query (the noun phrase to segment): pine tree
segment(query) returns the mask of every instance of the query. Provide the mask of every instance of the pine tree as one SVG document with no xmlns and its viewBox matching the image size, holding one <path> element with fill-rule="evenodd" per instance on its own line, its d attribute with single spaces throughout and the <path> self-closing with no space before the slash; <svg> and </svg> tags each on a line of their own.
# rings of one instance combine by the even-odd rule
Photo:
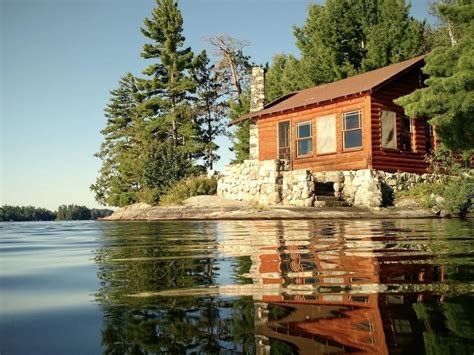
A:
<svg viewBox="0 0 474 355">
<path fill-rule="evenodd" d="M 250 128 L 250 120 L 247 120 L 239 124 L 238 124 L 233 135 L 231 136 L 233 143 L 232 149 L 230 150 L 234 152 L 235 156 L 233 163 L 240 163 L 249 158 L 250 142 L 249 144 Z M 232 102 L 230 106 L 229 117 L 231 121 L 236 119 L 240 117 L 249 112 L 250 108 L 250 92 L 248 89 L 241 97 L 241 103 L 236 102 Z"/>
<path fill-rule="evenodd" d="M 151 139 L 155 139 L 161 142 L 170 141 L 191 158 L 196 152 L 194 142 L 197 137 L 195 123 L 192 118 L 192 112 L 190 104 L 190 96 L 196 89 L 196 83 L 192 76 L 194 54 L 189 47 L 182 49 L 184 45 L 183 26 L 183 19 L 176 3 L 172 0 L 157 0 L 157 6 L 152 12 L 152 16 L 144 20 L 144 26 L 141 30 L 144 36 L 153 41 L 143 46 L 142 58 L 154 60 L 142 73 L 150 78 L 140 80 L 141 93 L 144 98 L 142 106 L 145 114 Z"/>
<path fill-rule="evenodd" d="M 404 107 L 406 113 L 412 117 L 430 117 L 429 123 L 435 127 L 444 144 L 450 149 L 464 151 L 468 156 L 474 149 L 474 60 L 474 3 L 470 0 L 461 0 L 453 4 L 438 5 L 438 9 L 441 15 L 458 28 L 459 37 L 452 46 L 437 47 L 426 58 L 426 64 L 422 70 L 429 78 L 424 82 L 427 86 L 397 100 L 396 103 Z"/>
<path fill-rule="evenodd" d="M 138 105 L 136 79 L 132 74 L 128 73 L 120 79 L 118 88 L 111 91 L 111 98 L 105 110 L 105 115 L 107 119 L 106 127 L 101 132 L 104 136 L 104 140 L 96 156 L 102 160 L 102 165 L 96 183 L 90 187 L 95 194 L 96 199 L 99 203 L 117 206 L 122 206 L 136 201 L 135 193 L 138 189 L 139 173 L 137 170 L 136 156 L 130 156 L 134 146 L 135 135 L 134 120 L 135 112 Z M 126 164 L 129 162 L 135 162 L 132 164 Z"/>
<path fill-rule="evenodd" d="M 144 155 L 142 170 L 141 190 L 139 198 L 148 202 L 157 203 L 161 195 L 176 181 L 197 171 L 193 163 L 203 155 L 202 137 L 200 137 L 198 123 L 194 115 L 192 104 L 197 83 L 193 75 L 195 62 L 194 54 L 189 47 L 183 49 L 185 39 L 183 35 L 183 19 L 176 3 L 172 0 L 157 0 L 157 6 L 152 12 L 151 17 L 144 20 L 144 26 L 141 30 L 144 36 L 153 41 L 143 46 L 142 57 L 154 61 L 142 73 L 149 78 L 140 80 L 140 95 L 144 98 L 137 111 L 143 123 L 140 129 Z M 160 176 L 159 172 L 165 171 L 167 166 L 174 171 L 175 175 L 166 174 Z M 176 164 L 180 165 L 179 170 L 173 170 Z"/>
</svg>

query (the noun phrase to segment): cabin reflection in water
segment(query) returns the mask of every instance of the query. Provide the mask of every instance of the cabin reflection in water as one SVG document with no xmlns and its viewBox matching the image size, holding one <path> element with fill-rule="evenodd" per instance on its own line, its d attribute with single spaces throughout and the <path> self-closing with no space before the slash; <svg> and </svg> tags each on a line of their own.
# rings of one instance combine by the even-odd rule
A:
<svg viewBox="0 0 474 355">
<path fill-rule="evenodd" d="M 436 296 L 425 293 L 400 292 L 402 285 L 427 284 L 443 281 L 443 269 L 429 262 L 430 256 L 426 245 L 422 243 L 412 244 L 404 242 L 403 230 L 388 221 L 376 225 L 373 221 L 347 224 L 332 224 L 326 228 L 319 228 L 317 222 L 303 222 L 281 223 L 275 235 L 275 229 L 267 230 L 264 223 L 253 225 L 258 245 L 249 245 L 252 263 L 249 276 L 252 280 L 251 292 L 254 299 L 257 353 L 270 355 L 272 339 L 282 342 L 300 353 L 365 352 L 381 354 L 408 351 L 423 354 L 423 333 L 426 329 L 417 317 L 411 305 L 416 302 L 433 301 Z M 241 252 L 242 244 L 234 245 L 224 242 L 222 246 L 227 254 Z M 248 293 L 247 286 L 243 292 Z"/>
</svg>

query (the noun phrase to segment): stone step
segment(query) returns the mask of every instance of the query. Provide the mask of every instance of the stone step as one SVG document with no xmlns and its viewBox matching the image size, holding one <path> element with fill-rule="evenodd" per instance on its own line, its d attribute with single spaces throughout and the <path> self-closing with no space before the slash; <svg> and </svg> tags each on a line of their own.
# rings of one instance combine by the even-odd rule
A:
<svg viewBox="0 0 474 355">
<path fill-rule="evenodd" d="M 315 197 L 315 201 L 340 201 L 342 200 L 338 197 L 334 196 L 334 194 L 330 195 L 322 195 L 316 194 Z"/>
<path fill-rule="evenodd" d="M 315 190 L 318 191 L 334 191 L 333 184 L 332 182 L 327 183 L 315 182 Z"/>
<path fill-rule="evenodd" d="M 338 201 L 314 201 L 314 207 L 320 208 L 329 207 L 349 207 L 348 203 L 345 201 L 340 200 Z"/>
<path fill-rule="evenodd" d="M 317 196 L 323 196 L 330 197 L 334 197 L 335 190 L 334 192 L 334 190 L 328 191 L 324 191 L 318 190 L 316 189 L 314 194 Z"/>
</svg>

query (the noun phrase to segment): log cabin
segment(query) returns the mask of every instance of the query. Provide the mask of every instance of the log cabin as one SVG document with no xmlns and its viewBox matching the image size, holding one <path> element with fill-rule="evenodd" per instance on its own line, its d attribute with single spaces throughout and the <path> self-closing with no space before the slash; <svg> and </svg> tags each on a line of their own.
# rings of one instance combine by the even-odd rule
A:
<svg viewBox="0 0 474 355">
<path fill-rule="evenodd" d="M 290 93 L 264 106 L 264 73 L 262 68 L 254 68 L 252 75 L 251 111 L 231 124 L 237 124 L 251 119 L 250 138 L 250 159 L 266 160 L 283 159 L 288 162 L 289 169 L 309 169 L 313 171 L 330 171 L 374 169 L 390 172 L 401 171 L 415 173 L 424 173 L 428 170 L 425 155 L 431 151 L 436 143 L 433 129 L 427 122 L 426 118 L 413 119 L 406 116 L 402 107 L 395 104 L 394 100 L 422 87 L 426 78 L 420 69 L 424 64 L 424 56 L 419 56 L 408 60 L 341 80 Z"/>
</svg>

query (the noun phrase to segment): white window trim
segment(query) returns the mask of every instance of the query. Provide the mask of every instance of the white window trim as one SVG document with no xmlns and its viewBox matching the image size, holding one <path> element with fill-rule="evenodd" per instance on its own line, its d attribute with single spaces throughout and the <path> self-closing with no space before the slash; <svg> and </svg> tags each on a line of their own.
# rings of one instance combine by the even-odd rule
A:
<svg viewBox="0 0 474 355">
<path fill-rule="evenodd" d="M 362 114 L 361 110 L 353 110 L 355 111 L 344 112 L 343 115 L 342 119 L 343 119 L 342 125 L 343 151 L 346 151 L 359 150 L 363 148 L 363 142 L 362 121 Z M 361 132 L 361 145 L 356 147 L 354 147 L 346 148 L 345 136 L 345 132 L 355 131 L 356 130 L 360 130 Z M 345 125 L 346 127 L 345 117 L 348 115 L 353 114 L 358 112 L 359 116 L 359 128 L 352 129 L 348 130 L 346 130 Z"/>
<path fill-rule="evenodd" d="M 312 121 L 310 120 L 311 121 L 299 122 L 297 123 L 296 132 L 296 145 L 297 157 L 304 157 L 309 156 L 313 154 L 313 134 Z M 304 140 L 306 139 L 310 139 L 311 141 L 311 151 L 305 154 L 300 154 L 298 147 L 298 143 L 300 140 Z M 299 127 L 303 125 L 307 125 L 308 123 L 310 126 L 310 135 L 307 137 L 302 137 L 304 138 L 299 137 Z"/>
</svg>

